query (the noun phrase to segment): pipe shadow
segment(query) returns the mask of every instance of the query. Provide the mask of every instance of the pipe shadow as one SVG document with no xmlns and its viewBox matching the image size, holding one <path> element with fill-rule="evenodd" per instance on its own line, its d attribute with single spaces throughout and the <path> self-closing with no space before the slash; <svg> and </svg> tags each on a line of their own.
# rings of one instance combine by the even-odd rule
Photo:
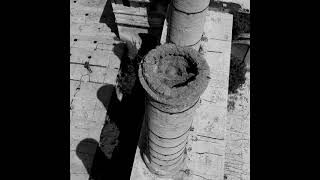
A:
<svg viewBox="0 0 320 180">
<path fill-rule="evenodd" d="M 141 47 L 138 51 L 138 56 L 134 59 L 131 60 L 128 56 L 128 51 L 127 46 L 123 43 L 114 44 L 113 51 L 115 55 L 119 57 L 120 61 L 120 68 L 117 77 L 117 86 L 107 84 L 101 87 L 97 92 L 97 97 L 105 107 L 107 111 L 104 125 L 101 131 L 99 145 L 96 149 L 90 173 L 90 178 L 95 179 L 129 179 L 130 177 L 137 146 L 141 147 L 139 142 L 140 136 L 140 132 L 143 120 L 145 107 L 145 96 L 144 91 L 138 79 L 138 72 L 139 64 L 143 57 L 152 49 L 159 45 L 162 29 L 155 30 L 151 27 L 147 34 L 143 33 L 139 33 L 139 37 L 142 39 Z M 119 39 L 119 34 L 117 25 L 115 22 L 115 16 L 112 9 L 111 0 L 108 0 L 106 4 L 100 20 L 100 22 L 105 23 L 110 27 L 111 31 L 115 33 Z M 149 11 L 153 11 L 152 6 L 151 9 L 147 9 L 148 16 L 153 14 Z M 160 1 L 154 0 L 154 2 L 162 3 Z M 121 98 L 118 94 L 122 94 Z M 120 169 L 121 173 L 118 172 Z"/>
<path fill-rule="evenodd" d="M 91 174 L 92 167 L 94 156 L 96 152 L 97 147 L 99 146 L 98 142 L 94 139 L 90 138 L 86 138 L 79 143 L 76 148 L 76 154 L 82 162 L 86 169 L 88 174 Z"/>
<path fill-rule="evenodd" d="M 76 154 L 81 160 L 90 176 L 90 179 L 98 180 L 115 179 L 129 179 L 130 177 L 135 155 L 136 150 L 139 138 L 144 111 L 144 93 L 138 83 L 133 88 L 134 94 L 124 96 L 120 102 L 118 99 L 114 85 L 107 84 L 99 88 L 97 92 L 97 97 L 107 110 L 105 122 L 101 131 L 99 142 L 91 138 L 84 139 L 77 145 Z"/>
<path fill-rule="evenodd" d="M 99 145 L 96 150 L 91 168 L 90 175 L 90 179 L 129 179 L 130 177 L 140 133 L 141 125 L 143 119 L 144 109 L 144 93 L 142 88 L 139 83 L 135 83 L 132 89 L 132 94 L 125 94 L 121 100 L 118 99 L 116 88 L 114 85 L 107 84 L 99 88 L 97 92 L 97 97 L 107 110 L 104 126 L 101 131 Z M 121 65 L 125 67 L 125 62 L 129 62 L 122 59 Z M 86 168 L 91 164 L 87 163 Z"/>
<path fill-rule="evenodd" d="M 143 120 L 144 108 L 144 94 L 142 93 L 138 83 L 136 83 L 132 94 L 125 94 L 120 102 L 116 94 L 116 90 L 113 91 L 108 109 L 106 116 L 107 116 L 105 124 L 101 131 L 100 140 L 100 147 L 103 153 L 106 157 L 110 157 L 106 170 L 105 175 L 113 177 L 117 177 L 117 179 L 129 179 L 131 174 L 132 167 L 139 138 L 142 120 Z M 121 170 L 121 174 L 115 174 L 117 170 Z"/>
</svg>

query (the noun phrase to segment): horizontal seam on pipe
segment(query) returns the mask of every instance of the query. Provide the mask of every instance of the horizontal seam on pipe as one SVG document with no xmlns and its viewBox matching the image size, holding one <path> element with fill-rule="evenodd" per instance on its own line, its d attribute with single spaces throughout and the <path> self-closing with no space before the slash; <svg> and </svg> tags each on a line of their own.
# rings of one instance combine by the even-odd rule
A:
<svg viewBox="0 0 320 180">
<path fill-rule="evenodd" d="M 196 43 L 191 45 L 187 45 L 186 47 L 190 47 L 195 45 L 199 43 L 201 41 L 202 37 L 196 42 Z"/>
<path fill-rule="evenodd" d="M 182 141 L 183 142 L 173 147 L 164 147 L 159 145 L 152 140 L 151 139 L 150 137 L 148 138 L 149 140 L 150 141 L 154 144 L 162 148 L 174 148 L 179 146 L 185 142 L 185 140 L 186 142 L 188 138 L 186 138 L 186 139 Z"/>
<path fill-rule="evenodd" d="M 190 132 L 190 127 L 189 127 L 186 132 L 185 132 L 181 135 L 177 137 L 173 138 L 165 138 L 161 137 L 156 134 L 151 130 L 150 129 L 150 128 L 147 129 L 153 134 L 159 138 L 164 139 L 172 140 L 177 139 L 181 137 L 187 133 L 189 130 Z"/>
<path fill-rule="evenodd" d="M 161 165 L 156 162 L 154 160 L 153 161 L 151 157 L 150 160 L 151 161 L 159 166 L 165 167 L 168 166 L 172 166 L 178 163 L 180 161 L 178 160 L 179 161 L 172 163 L 174 164 L 166 165 Z M 180 158 L 182 157 L 180 156 L 179 156 Z M 157 159 L 156 156 L 155 159 Z M 183 153 L 182 152 L 182 154 L 183 154 Z"/>
<path fill-rule="evenodd" d="M 195 106 L 198 102 L 200 98 L 198 98 L 198 100 L 189 108 L 183 111 L 179 112 L 172 113 L 168 112 L 166 112 L 156 107 L 152 104 L 149 102 L 147 104 L 151 105 L 151 106 L 160 111 L 164 113 L 172 115 L 173 114 L 178 114 L 183 113 L 189 110 Z M 161 104 L 163 104 L 162 102 Z"/>
<path fill-rule="evenodd" d="M 198 12 L 195 12 L 191 13 L 185 12 L 176 8 L 174 5 L 175 4 L 172 4 L 173 8 L 179 12 L 181 12 L 188 15 L 192 14 L 196 14 L 204 12 L 205 10 L 209 8 L 209 3 L 208 6 L 206 8 Z"/>
<path fill-rule="evenodd" d="M 177 154 L 182 150 L 184 150 L 185 147 L 181 148 L 180 150 L 175 153 L 166 155 L 164 154 L 162 154 L 158 152 L 152 148 L 151 147 L 150 145 L 149 147 L 150 149 L 155 152 L 161 155 L 165 156 L 169 156 Z"/>
<path fill-rule="evenodd" d="M 162 160 L 156 157 L 151 154 L 150 155 L 156 159 L 160 160 L 161 161 L 170 161 L 178 159 L 180 157 L 181 157 L 182 154 L 185 154 L 183 153 L 180 154 L 180 155 L 175 158 L 168 160 Z"/>
<path fill-rule="evenodd" d="M 191 47 L 197 44 L 201 41 L 202 37 L 195 43 L 190 45 L 186 45 L 183 47 Z M 169 41 L 173 43 L 175 42 L 172 42 L 172 40 Z"/>
</svg>

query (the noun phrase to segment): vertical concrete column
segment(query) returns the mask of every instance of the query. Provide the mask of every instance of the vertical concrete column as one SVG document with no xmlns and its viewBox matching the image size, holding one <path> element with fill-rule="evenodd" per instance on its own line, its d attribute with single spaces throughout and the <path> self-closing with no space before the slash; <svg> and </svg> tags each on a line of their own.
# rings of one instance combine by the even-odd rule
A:
<svg viewBox="0 0 320 180">
<path fill-rule="evenodd" d="M 206 88 L 208 84 L 209 70 L 209 66 L 203 57 L 195 50 L 191 48 L 177 46 L 173 44 L 164 44 L 152 50 L 146 55 L 141 64 L 139 70 L 139 79 L 146 92 L 146 105 L 145 118 L 146 138 L 145 142 L 147 147 L 144 151 L 144 161 L 150 171 L 158 175 L 168 177 L 172 176 L 180 170 L 183 165 L 186 153 L 186 145 L 190 127 L 193 120 L 193 115 L 198 104 L 199 98 Z"/>
<path fill-rule="evenodd" d="M 189 46 L 194 48 L 198 50 L 200 43 L 201 38 L 204 30 L 204 26 L 206 17 L 208 10 L 210 0 L 172 0 L 171 4 L 169 17 L 168 24 L 168 41 L 172 43 L 176 44 L 180 46 Z"/>
</svg>

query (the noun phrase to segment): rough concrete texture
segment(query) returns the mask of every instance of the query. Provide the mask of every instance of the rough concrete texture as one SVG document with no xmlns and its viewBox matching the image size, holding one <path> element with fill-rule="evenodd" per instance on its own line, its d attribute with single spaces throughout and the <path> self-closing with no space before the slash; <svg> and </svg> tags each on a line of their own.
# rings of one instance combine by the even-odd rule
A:
<svg viewBox="0 0 320 180">
<path fill-rule="evenodd" d="M 168 33 L 170 42 L 183 46 L 190 46 L 196 44 L 201 39 L 203 32 L 203 26 L 205 22 L 205 18 L 207 14 L 207 9 L 199 13 L 195 14 L 186 14 L 176 10 L 175 11 L 173 7 L 171 14 L 172 12 L 172 16 L 170 18 L 169 22 L 171 23 L 169 27 L 167 27 L 171 29 Z"/>
<path fill-rule="evenodd" d="M 228 89 L 228 79 L 231 47 L 232 27 L 232 15 L 224 13 L 209 11 L 204 28 L 206 36 L 208 40 L 205 44 L 205 52 L 204 56 L 210 68 L 210 80 L 207 88 L 200 98 L 200 105 L 196 112 L 190 134 L 188 138 L 186 166 L 179 176 L 170 179 L 181 180 L 220 180 L 224 179 L 226 138 L 226 128 Z M 151 174 L 146 167 L 141 159 L 139 146 L 138 146 L 131 175 L 131 180 L 147 180 L 152 179 L 156 180 L 161 179 Z M 165 44 L 166 38 L 166 32 L 163 32 L 161 42 Z M 163 30 L 167 30 L 166 21 Z"/>
<path fill-rule="evenodd" d="M 157 174 L 168 177 L 175 175 L 182 168 L 186 154 L 185 147 L 187 140 L 195 109 L 192 108 L 182 113 L 173 114 L 169 114 L 165 112 L 160 111 L 156 108 L 155 108 L 150 104 L 146 105 L 145 119 L 147 126 L 148 138 L 147 147 L 146 151 L 142 152 L 147 156 L 142 156 L 149 158 L 144 160 L 146 162 L 150 161 L 150 163 L 146 163 L 149 168 Z"/>
<path fill-rule="evenodd" d="M 208 10 L 208 1 L 197 1 L 197 6 L 186 8 L 188 6 L 182 4 L 182 2 L 173 0 L 170 5 L 168 9 L 168 15 L 167 19 L 168 25 L 168 41 L 181 46 L 192 46 L 198 43 L 201 38 L 203 33 L 203 29 Z M 195 5 L 193 1 L 188 0 L 183 2 L 184 3 L 192 4 Z M 205 6 L 205 7 L 199 11 L 197 9 L 202 7 Z M 177 5 L 178 7 L 174 6 Z"/>
<path fill-rule="evenodd" d="M 198 52 L 191 48 L 185 48 L 170 44 L 164 44 L 152 50 L 147 54 L 142 63 L 139 75 L 140 81 L 150 97 L 155 101 L 158 101 L 162 106 L 156 106 L 167 112 L 174 112 L 175 108 L 179 112 L 195 104 L 195 103 L 208 85 L 209 75 L 209 67 L 205 60 Z M 170 106 L 170 108 L 164 107 L 166 106 Z"/>
<path fill-rule="evenodd" d="M 229 100 L 228 104 L 231 104 L 229 110 L 228 109 L 226 128 L 227 129 L 226 134 L 225 171 L 225 178 L 228 180 L 250 180 L 250 72 L 247 72 L 246 77 L 246 83 L 242 87 L 238 89 L 238 93 L 229 95 Z"/>
</svg>

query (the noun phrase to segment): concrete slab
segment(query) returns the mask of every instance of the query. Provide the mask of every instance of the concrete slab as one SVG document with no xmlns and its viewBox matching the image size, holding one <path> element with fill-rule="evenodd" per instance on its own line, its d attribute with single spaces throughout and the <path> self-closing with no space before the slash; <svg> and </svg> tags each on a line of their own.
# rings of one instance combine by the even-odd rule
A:
<svg viewBox="0 0 320 180">
<path fill-rule="evenodd" d="M 115 85 L 115 81 L 120 62 L 118 56 L 122 54 L 118 49 L 114 51 L 115 46 L 120 42 L 114 39 L 116 36 L 106 24 L 99 22 L 106 0 L 74 0 L 69 2 L 71 6 L 70 13 L 70 90 L 70 176 L 71 180 L 88 180 L 91 166 L 97 145 L 98 145 L 100 133 L 104 123 L 107 110 L 97 96 L 98 89 L 107 83 L 111 85 Z M 88 67 L 84 66 L 87 61 Z"/>
<path fill-rule="evenodd" d="M 250 72 L 247 72 L 246 77 L 246 83 L 237 91 L 240 91 L 236 94 L 229 95 L 229 101 L 234 101 L 234 108 L 229 110 L 227 115 L 226 130 L 226 141 L 225 164 L 225 172 L 226 180 L 250 180 Z"/>
</svg>

